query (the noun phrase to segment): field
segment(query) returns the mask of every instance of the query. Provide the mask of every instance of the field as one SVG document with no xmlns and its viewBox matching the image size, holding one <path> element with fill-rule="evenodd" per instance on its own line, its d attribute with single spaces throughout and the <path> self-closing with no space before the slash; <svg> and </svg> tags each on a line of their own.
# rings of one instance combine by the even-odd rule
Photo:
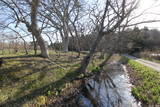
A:
<svg viewBox="0 0 160 107">
<path fill-rule="evenodd" d="M 75 91 L 76 89 L 72 87 L 78 87 L 80 84 L 77 78 L 83 77 L 76 69 L 80 66 L 80 62 L 85 55 L 83 54 L 80 58 L 76 58 L 77 53 L 73 52 L 63 53 L 61 52 L 59 57 L 59 54 L 54 52 L 50 52 L 50 57 L 51 55 L 50 60 L 44 58 L 31 56 L 25 57 L 27 56 L 21 56 L 21 54 L 14 55 L 10 55 L 0 56 L 6 58 L 8 56 L 13 58 L 10 58 L 4 59 L 4 63 L 0 69 L 0 105 L 3 106 L 15 107 L 19 106 L 26 107 L 33 107 L 31 106 L 37 107 L 50 104 L 56 101 L 61 95 L 65 96 L 65 94 L 70 94 L 69 92 Z M 96 66 L 102 62 L 102 59 L 97 58 L 92 61 L 88 67 L 88 71 L 91 71 L 96 68 Z M 98 58 L 98 55 L 94 56 Z M 67 91 L 69 93 L 66 93 L 66 89 Z"/>
</svg>

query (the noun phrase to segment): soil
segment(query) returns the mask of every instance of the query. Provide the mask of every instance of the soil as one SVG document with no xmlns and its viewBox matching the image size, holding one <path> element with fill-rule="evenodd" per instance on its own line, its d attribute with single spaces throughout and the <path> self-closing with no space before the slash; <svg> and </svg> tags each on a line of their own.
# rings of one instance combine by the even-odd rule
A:
<svg viewBox="0 0 160 107">
<path fill-rule="evenodd" d="M 46 105 L 46 107 L 54 107 L 52 106 L 57 107 L 78 107 L 77 102 L 77 96 L 81 93 L 82 89 L 82 80 L 77 80 L 73 81 L 73 84 L 63 91 L 62 91 L 60 95 L 55 98 L 50 97 L 49 101 Z"/>
<path fill-rule="evenodd" d="M 139 81 L 141 78 L 137 78 L 139 77 L 135 75 L 137 75 L 136 71 L 135 71 L 128 65 L 126 65 L 127 70 L 130 78 L 130 82 L 134 85 L 136 85 L 140 84 Z"/>
</svg>

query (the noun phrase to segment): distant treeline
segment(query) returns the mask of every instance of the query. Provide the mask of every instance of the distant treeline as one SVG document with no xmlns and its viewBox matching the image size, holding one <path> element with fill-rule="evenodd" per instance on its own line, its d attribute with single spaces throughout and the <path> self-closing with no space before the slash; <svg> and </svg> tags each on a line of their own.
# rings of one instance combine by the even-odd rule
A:
<svg viewBox="0 0 160 107">
<path fill-rule="evenodd" d="M 149 30 L 147 27 L 142 28 L 144 29 L 138 29 L 140 28 L 136 27 L 133 29 L 128 29 L 122 32 L 118 32 L 112 33 L 103 37 L 102 41 L 101 41 L 96 50 L 97 51 L 105 52 L 110 53 L 132 53 L 146 50 L 153 51 L 159 49 L 160 49 L 160 31 L 159 31 L 156 29 Z M 76 36 L 69 37 L 69 45 L 68 47 L 69 51 L 77 51 L 75 52 L 84 51 L 89 51 L 91 47 L 95 40 L 96 36 L 96 32 L 93 32 L 93 33 L 86 35 L 81 35 L 78 37 L 74 37 Z M 27 54 L 27 50 L 39 50 L 39 48 L 37 42 L 29 42 L 31 43 L 25 42 L 27 43 L 20 41 L 16 40 L 14 41 L 10 41 L 6 42 L 0 41 L 0 50 L 2 51 L 6 49 L 9 50 L 13 50 L 16 52 L 20 50 L 24 50 L 25 49 Z M 50 50 L 54 50 L 61 51 L 62 49 L 62 42 L 56 42 L 48 45 L 47 41 L 46 44 Z"/>
<path fill-rule="evenodd" d="M 148 50 L 152 51 L 153 50 L 160 49 L 160 31 L 159 31 L 156 29 L 149 30 L 147 27 L 142 28 L 144 29 L 138 29 L 140 28 L 136 27 L 133 29 L 128 29 L 122 32 L 111 33 L 110 35 L 104 37 L 100 44 L 98 44 L 97 52 L 98 51 L 102 51 L 118 53 L 132 53 L 140 51 Z M 84 35 L 77 37 L 70 37 L 69 47 L 69 51 L 89 51 L 96 37 L 96 33 L 95 32 L 89 35 Z M 62 48 L 62 44 L 61 42 L 55 43 L 50 45 L 49 47 L 52 47 L 57 50 L 61 50 Z"/>
</svg>

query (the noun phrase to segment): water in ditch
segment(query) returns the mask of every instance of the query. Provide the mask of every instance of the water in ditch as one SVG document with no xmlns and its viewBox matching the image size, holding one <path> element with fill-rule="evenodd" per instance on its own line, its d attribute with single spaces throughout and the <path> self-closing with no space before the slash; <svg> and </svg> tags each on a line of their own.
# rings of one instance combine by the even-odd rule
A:
<svg viewBox="0 0 160 107">
<path fill-rule="evenodd" d="M 116 62 L 114 62 L 109 65 L 111 69 L 110 69 L 111 71 L 107 73 L 104 71 L 98 77 L 97 75 L 87 80 L 86 81 L 86 86 L 90 95 L 91 95 L 94 100 L 99 107 L 141 107 L 141 103 L 136 101 L 136 99 L 132 96 L 131 91 L 132 84 L 130 83 L 129 76 L 128 78 L 126 67 Z M 81 96 L 79 105 L 83 107 L 92 107 L 95 105 L 91 102 L 93 102 L 93 100 L 91 101 L 82 95 Z"/>
</svg>

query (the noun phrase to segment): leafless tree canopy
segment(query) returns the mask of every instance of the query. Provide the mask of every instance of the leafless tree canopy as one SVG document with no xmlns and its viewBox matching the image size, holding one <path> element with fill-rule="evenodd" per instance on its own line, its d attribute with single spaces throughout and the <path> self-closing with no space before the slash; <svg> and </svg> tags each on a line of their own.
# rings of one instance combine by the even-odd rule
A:
<svg viewBox="0 0 160 107">
<path fill-rule="evenodd" d="M 84 72 L 95 52 L 98 51 L 105 53 L 106 52 L 112 54 L 116 52 L 120 52 L 128 50 L 132 45 L 133 47 L 133 38 L 131 38 L 124 36 L 127 35 L 135 35 L 131 31 L 127 31 L 128 27 L 136 25 L 141 23 L 141 22 L 134 24 L 130 24 L 131 21 L 139 17 L 142 14 L 135 16 L 132 14 L 135 9 L 137 9 L 139 1 L 137 0 L 105 0 L 99 1 L 99 0 L 92 2 L 87 3 L 85 0 L 1 0 L 0 4 L 2 12 L 1 13 L 2 15 L 0 19 L 1 26 L 0 27 L 4 29 L 4 33 L 9 31 L 13 33 L 15 38 L 20 40 L 23 46 L 27 55 L 29 48 L 34 49 L 36 55 L 38 50 L 40 50 L 43 57 L 49 57 L 48 53 L 48 49 L 57 50 L 65 52 L 72 51 L 77 51 L 79 57 L 82 50 L 83 51 L 89 51 L 89 52 L 82 62 L 81 66 L 79 69 L 80 72 Z M 130 47 L 124 47 L 124 43 L 127 37 L 129 38 L 130 41 L 132 41 L 130 44 L 125 45 Z M 113 44 L 119 41 L 119 45 L 123 45 L 119 48 Z M 150 31 L 151 35 L 156 35 L 157 31 Z M 8 44 L 2 40 L 1 44 L 2 48 L 4 44 Z M 29 37 L 30 43 L 24 38 Z M 8 35 L 7 38 L 12 38 L 11 35 Z M 140 35 L 145 34 L 140 31 Z M 3 17 L 7 20 L 3 20 L 2 16 Z M 146 23 L 147 21 L 142 22 L 142 23 Z M 47 42 L 50 43 L 49 47 Z M 16 41 L 15 39 L 11 42 Z"/>
</svg>

